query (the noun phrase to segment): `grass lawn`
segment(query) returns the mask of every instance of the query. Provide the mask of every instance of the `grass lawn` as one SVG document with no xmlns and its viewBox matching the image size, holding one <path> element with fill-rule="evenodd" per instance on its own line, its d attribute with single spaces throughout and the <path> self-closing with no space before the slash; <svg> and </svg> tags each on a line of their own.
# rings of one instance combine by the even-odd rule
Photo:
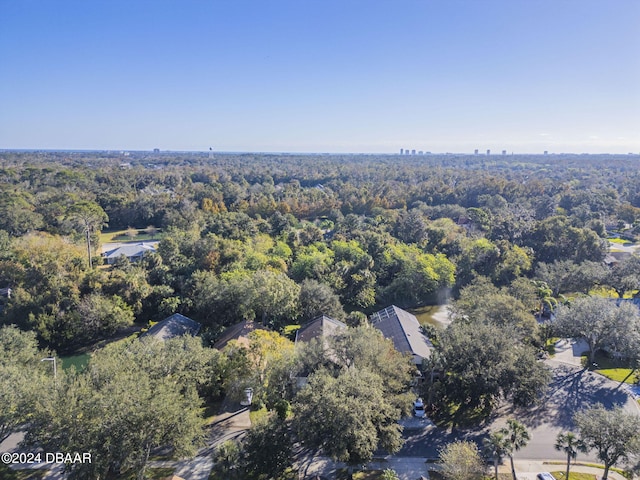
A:
<svg viewBox="0 0 640 480">
<path fill-rule="evenodd" d="M 595 362 L 599 367 L 590 369 L 614 381 L 623 382 L 633 384 L 636 382 L 636 375 L 634 375 L 634 370 L 630 368 L 624 363 L 610 358 L 598 351 L 595 358 Z M 583 356 L 583 361 L 586 365 L 587 357 Z"/>
<path fill-rule="evenodd" d="M 301 328 L 301 325 L 297 324 L 290 324 L 285 326 L 282 333 L 286 337 L 293 341 L 295 340 L 297 331 Z"/>
<path fill-rule="evenodd" d="M 89 361 L 90 354 L 84 352 L 83 354 L 61 357 L 62 368 L 66 370 L 74 366 L 77 371 L 81 371 L 85 368 Z"/>
<path fill-rule="evenodd" d="M 568 480 L 596 480 L 596 475 L 588 473 L 574 472 L 570 471 Z M 566 480 L 565 472 L 563 470 L 562 472 L 558 471 L 554 471 L 549 473 L 557 480 Z"/>
<path fill-rule="evenodd" d="M 621 238 L 613 237 L 615 238 L 608 238 L 607 240 L 612 243 L 623 245 L 630 245 L 633 243 L 629 241 Z"/>
<path fill-rule="evenodd" d="M 589 291 L 589 295 L 594 296 L 599 296 L 607 298 L 619 298 L 617 294 L 614 289 L 601 286 L 600 287 L 594 288 Z M 635 290 L 631 291 L 627 291 L 623 298 L 628 299 L 633 298 L 635 294 L 637 294 L 639 290 Z"/>
<path fill-rule="evenodd" d="M 144 229 L 133 229 L 138 231 L 137 235 L 133 237 L 126 235 L 127 229 L 122 230 L 110 231 L 104 231 L 100 233 L 100 244 L 115 242 L 133 242 L 154 241 L 162 239 L 162 234 L 160 231 L 153 236 L 146 233 Z"/>
</svg>

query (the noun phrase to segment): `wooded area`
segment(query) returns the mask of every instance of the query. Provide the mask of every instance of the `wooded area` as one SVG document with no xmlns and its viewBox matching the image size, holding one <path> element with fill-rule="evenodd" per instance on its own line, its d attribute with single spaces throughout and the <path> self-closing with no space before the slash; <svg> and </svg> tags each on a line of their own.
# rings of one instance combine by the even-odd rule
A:
<svg viewBox="0 0 640 480">
<path fill-rule="evenodd" d="M 310 446 L 322 447 L 330 456 L 354 463 L 368 461 L 379 446 L 393 453 L 402 445 L 396 421 L 410 406 L 411 363 L 367 325 L 367 315 L 391 303 L 406 308 L 450 302 L 454 321 L 445 331 L 424 326 L 435 347 L 423 367 L 423 395 L 433 416 L 469 413 L 488 415 L 500 400 L 526 406 L 539 399 L 550 379 L 546 368 L 538 358 L 552 334 L 582 335 L 606 320 L 605 333 L 591 341 L 592 352 L 607 347 L 631 365 L 640 360 L 640 322 L 637 308 L 603 298 L 631 299 L 640 289 L 640 259 L 632 253 L 616 255 L 615 246 L 640 239 L 640 173 L 635 156 L 462 156 L 220 155 L 157 153 L 4 152 L 0 154 L 0 291 L 0 319 L 7 342 L 0 362 L 2 382 L 12 380 L 24 396 L 4 399 L 12 408 L 1 408 L 0 439 L 28 420 L 30 441 L 53 446 L 100 451 L 135 420 L 135 443 L 103 454 L 97 463 L 74 472 L 80 478 L 105 478 L 125 470 L 143 471 L 151 449 L 170 444 L 178 454 L 194 452 L 201 438 L 201 406 L 253 385 L 256 402 L 280 413 L 246 442 L 246 448 L 262 449 L 266 438 L 283 428 Z M 176 312 L 202 323 L 201 339 L 158 345 L 148 342 L 118 342 L 94 353 L 85 372 L 58 372 L 55 386 L 41 357 L 89 351 L 116 338 L 146 328 Z M 131 240 L 142 229 L 159 240 L 156 250 L 133 262 L 123 257 L 108 266 L 100 254 L 100 232 L 128 229 Z M 325 344 L 293 349 L 291 330 L 320 315 L 343 321 L 352 328 Z M 232 344 L 220 352 L 211 348 L 225 329 L 246 319 L 270 329 L 253 332 L 249 349 Z M 108 428 L 98 422 L 88 405 L 99 403 L 115 408 Z M 286 471 L 287 462 L 261 467 L 248 462 L 244 478 L 260 478 L 262 468 Z M 291 383 L 292 373 L 305 371 L 308 386 L 298 392 Z M 20 371 L 26 364 L 40 373 L 29 382 Z M 588 313 L 606 305 L 612 312 L 592 319 Z M 81 433 L 70 435 L 69 424 L 83 422 Z M 144 359 L 149 348 L 160 361 L 156 365 Z M 151 418 L 134 406 L 143 404 L 154 412 Z M 342 432 L 327 418 L 340 415 Z M 54 392 L 50 395 L 28 395 L 36 388 Z"/>
</svg>

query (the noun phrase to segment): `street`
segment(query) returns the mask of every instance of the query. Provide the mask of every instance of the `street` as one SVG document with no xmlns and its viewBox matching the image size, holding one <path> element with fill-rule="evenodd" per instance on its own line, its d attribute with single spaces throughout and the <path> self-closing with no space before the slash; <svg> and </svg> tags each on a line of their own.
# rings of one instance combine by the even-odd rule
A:
<svg viewBox="0 0 640 480">
<path fill-rule="evenodd" d="M 532 438 L 526 447 L 516 453 L 516 457 L 525 459 L 565 460 L 565 454 L 556 450 L 554 446 L 556 437 L 559 432 L 573 429 L 573 417 L 576 412 L 599 403 L 607 407 L 622 406 L 631 413 L 640 414 L 640 407 L 619 384 L 597 374 L 585 370 L 578 366 L 547 359 L 546 363 L 552 368 L 553 378 L 548 391 L 540 405 L 527 409 L 514 409 L 508 406 L 502 406 L 496 413 L 496 418 L 490 425 L 472 429 L 443 430 L 433 426 L 417 429 L 406 429 L 404 434 L 405 444 L 397 456 L 436 458 L 441 448 L 454 440 L 471 440 L 481 445 L 483 439 L 490 430 L 499 429 L 505 425 L 508 418 L 514 418 L 526 425 Z M 578 460 L 598 462 L 594 452 L 579 455 Z"/>
</svg>

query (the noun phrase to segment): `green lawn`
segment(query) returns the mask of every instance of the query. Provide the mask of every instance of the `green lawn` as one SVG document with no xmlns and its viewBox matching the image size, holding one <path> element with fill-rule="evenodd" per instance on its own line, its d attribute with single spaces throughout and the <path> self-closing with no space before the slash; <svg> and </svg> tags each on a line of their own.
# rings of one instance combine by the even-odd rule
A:
<svg viewBox="0 0 640 480">
<path fill-rule="evenodd" d="M 162 232 L 159 232 L 152 236 L 146 233 L 144 229 L 137 229 L 138 235 L 131 237 L 126 235 L 127 229 L 122 230 L 104 231 L 100 233 L 100 242 L 101 244 L 113 242 L 139 242 L 155 240 L 156 241 L 162 239 Z"/>
<path fill-rule="evenodd" d="M 628 246 L 626 245 L 633 245 L 633 243 L 627 240 L 626 240 L 619 238 L 608 238 L 607 240 L 612 243 Z"/>
<path fill-rule="evenodd" d="M 289 324 L 284 327 L 282 334 L 286 337 L 293 341 L 295 340 L 296 335 L 297 331 L 301 328 L 301 325 L 297 324 Z"/>
<path fill-rule="evenodd" d="M 609 298 L 618 298 L 618 295 L 614 289 L 602 286 L 591 289 L 589 292 L 589 295 L 594 296 L 599 296 Z M 624 298 L 633 298 L 635 294 L 637 294 L 639 290 L 633 290 L 625 293 Z"/>
<path fill-rule="evenodd" d="M 636 375 L 633 374 L 634 370 L 630 368 L 624 363 L 615 360 L 608 357 L 600 352 L 598 352 L 595 358 L 595 362 L 599 366 L 596 368 L 591 368 L 596 372 L 612 380 L 632 384 L 636 382 Z M 587 363 L 587 357 L 583 355 L 583 364 Z"/>
<path fill-rule="evenodd" d="M 596 475 L 588 473 L 574 472 L 570 471 L 568 480 L 596 480 Z M 555 471 L 549 473 L 557 480 L 567 480 L 566 477 L 565 472 Z"/>
</svg>

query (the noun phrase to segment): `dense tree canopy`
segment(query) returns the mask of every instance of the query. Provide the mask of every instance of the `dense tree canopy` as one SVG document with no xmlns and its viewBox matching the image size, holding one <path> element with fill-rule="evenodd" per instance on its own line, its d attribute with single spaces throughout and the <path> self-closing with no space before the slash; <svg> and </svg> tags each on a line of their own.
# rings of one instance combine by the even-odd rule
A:
<svg viewBox="0 0 640 480">
<path fill-rule="evenodd" d="M 619 306 L 613 300 L 600 297 L 585 297 L 577 299 L 569 306 L 562 306 L 558 308 L 553 326 L 554 330 L 562 336 L 584 338 L 589 346 L 589 363 L 594 361 L 596 353 L 599 349 L 607 348 L 614 354 L 632 359 L 638 359 L 638 347 L 637 341 L 640 336 L 640 314 L 635 306 L 625 302 Z"/>
<path fill-rule="evenodd" d="M 595 450 L 598 458 L 605 465 L 603 479 L 607 479 L 610 468 L 620 460 L 627 460 L 631 457 L 640 455 L 640 416 L 627 413 L 619 407 L 610 410 L 599 405 L 576 414 L 574 419 L 577 426 L 580 440 L 590 449 Z"/>
<path fill-rule="evenodd" d="M 171 445 L 178 456 L 193 454 L 202 441 L 201 399 L 198 395 L 198 387 L 204 387 L 214 381 L 219 359 L 216 352 L 202 347 L 199 340 L 187 337 L 163 342 L 151 338 L 115 344 L 93 354 L 89 364 L 84 372 L 70 372 L 60 376 L 58 386 L 47 395 L 41 392 L 37 400 L 27 437 L 28 443 L 37 443 L 50 451 L 87 452 L 92 453 L 92 463 L 73 463 L 71 471 L 73 478 L 92 479 L 106 479 L 127 471 L 137 472 L 140 479 L 152 448 Z"/>
</svg>

